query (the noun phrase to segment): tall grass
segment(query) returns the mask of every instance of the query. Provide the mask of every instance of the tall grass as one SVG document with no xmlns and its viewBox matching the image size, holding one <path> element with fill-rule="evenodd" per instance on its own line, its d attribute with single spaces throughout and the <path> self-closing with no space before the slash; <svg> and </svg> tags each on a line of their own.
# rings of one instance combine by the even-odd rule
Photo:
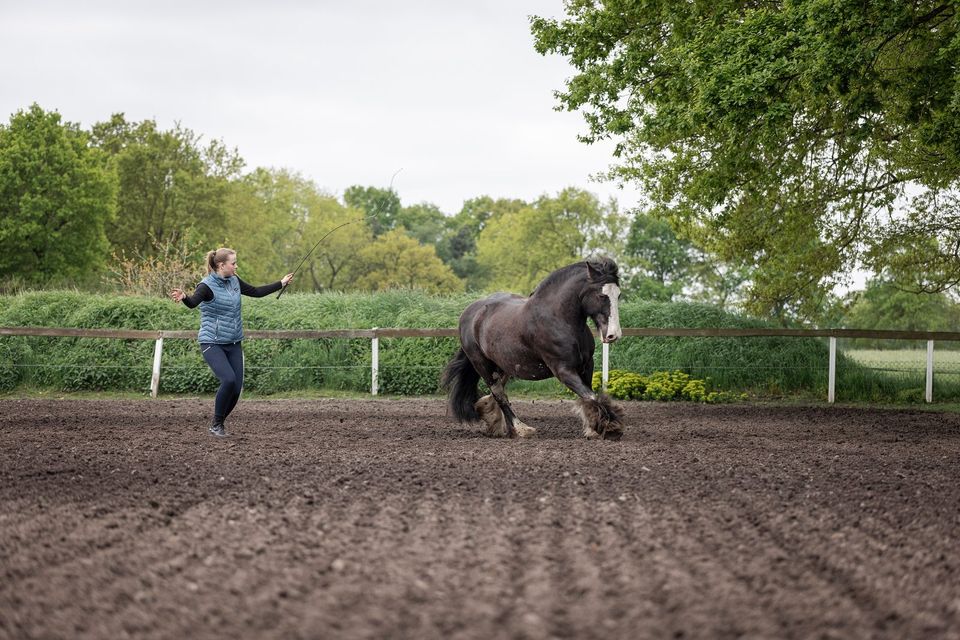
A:
<svg viewBox="0 0 960 640">
<path fill-rule="evenodd" d="M 712 389 L 770 395 L 796 394 L 826 397 L 828 352 L 825 338 L 705 338 L 627 337 L 611 347 L 611 367 L 645 374 L 676 369 L 710 381 Z M 0 337 L 0 391 L 24 384 L 48 389 L 148 391 L 153 350 L 153 341 L 66 338 Z M 455 327 L 461 310 L 476 298 L 470 295 L 431 296 L 419 291 L 394 291 L 383 293 L 286 294 L 281 298 L 243 299 L 245 329 L 304 330 Z M 364 392 L 370 389 L 370 340 L 325 339 L 321 340 L 251 340 L 246 343 L 247 390 L 263 394 L 308 389 L 324 389 Z M 130 296 L 96 296 L 70 291 L 29 293 L 0 296 L 0 326 L 36 326 L 88 328 L 198 330 L 200 313 L 164 299 Z M 380 388 L 383 393 L 409 395 L 439 393 L 438 380 L 443 367 L 459 346 L 455 338 L 397 338 L 380 340 Z M 735 316 L 703 304 L 626 302 L 621 305 L 621 322 L 625 327 L 729 328 L 770 326 L 759 320 Z M 165 341 L 161 392 L 210 393 L 217 385 L 193 340 Z M 915 383 L 902 383 L 841 353 L 838 359 L 838 398 L 895 401 L 909 398 Z M 511 392 L 556 395 L 564 389 L 556 381 L 530 382 L 512 381 Z M 946 382 L 937 397 L 957 397 Z M 600 344 L 594 358 L 599 368 Z"/>
</svg>

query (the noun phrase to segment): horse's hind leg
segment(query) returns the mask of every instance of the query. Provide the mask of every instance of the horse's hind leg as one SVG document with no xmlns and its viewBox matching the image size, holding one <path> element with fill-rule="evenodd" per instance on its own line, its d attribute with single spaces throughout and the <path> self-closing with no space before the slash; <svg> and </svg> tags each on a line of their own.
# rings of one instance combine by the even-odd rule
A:
<svg viewBox="0 0 960 640">
<path fill-rule="evenodd" d="M 506 437 L 509 433 L 503 413 L 494 397 L 488 394 L 480 398 L 474 405 L 481 419 L 487 426 L 484 432 L 488 437 Z"/>
<path fill-rule="evenodd" d="M 486 380 L 492 394 L 482 397 L 475 405 L 480 416 L 488 425 L 486 433 L 493 437 L 530 437 L 536 434 L 536 430 L 518 419 L 514 413 L 505 392 L 505 388 L 508 378 L 499 372 L 495 372 Z"/>
</svg>

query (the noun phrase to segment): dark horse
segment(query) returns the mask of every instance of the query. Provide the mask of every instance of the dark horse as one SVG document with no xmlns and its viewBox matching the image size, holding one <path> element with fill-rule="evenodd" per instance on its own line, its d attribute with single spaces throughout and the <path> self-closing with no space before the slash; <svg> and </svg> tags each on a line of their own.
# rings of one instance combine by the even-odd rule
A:
<svg viewBox="0 0 960 640">
<path fill-rule="evenodd" d="M 613 342 L 622 336 L 618 314 L 619 286 L 618 267 L 612 259 L 603 258 L 568 265 L 549 274 L 528 298 L 506 293 L 498 293 L 470 304 L 460 316 L 459 328 L 461 348 L 445 368 L 440 384 L 448 391 L 450 410 L 458 422 L 485 421 L 488 426 L 485 434 L 496 437 L 528 437 L 536 431 L 516 418 L 505 393 L 505 386 L 511 378 L 538 380 L 555 377 L 577 395 L 585 437 L 592 438 L 620 439 L 623 429 L 620 411 L 605 394 L 597 394 L 592 391 L 595 340 L 586 322 L 593 318 L 603 342 Z M 481 377 L 492 394 L 479 399 L 478 384 Z"/>
</svg>

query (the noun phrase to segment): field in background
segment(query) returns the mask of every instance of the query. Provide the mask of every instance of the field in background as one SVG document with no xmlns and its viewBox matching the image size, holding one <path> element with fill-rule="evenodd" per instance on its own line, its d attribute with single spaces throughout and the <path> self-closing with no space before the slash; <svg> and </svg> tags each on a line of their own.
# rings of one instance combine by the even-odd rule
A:
<svg viewBox="0 0 960 640">
<path fill-rule="evenodd" d="M 921 383 L 925 381 L 926 362 L 927 354 L 926 349 L 854 349 L 842 351 L 846 356 L 871 370 L 883 372 L 894 377 L 916 377 Z M 934 380 L 944 383 L 960 384 L 960 351 L 934 349 Z"/>
<path fill-rule="evenodd" d="M 900 371 L 925 371 L 927 353 L 925 349 L 898 349 L 894 350 L 878 349 L 852 349 L 842 351 L 846 355 L 861 364 L 873 369 Z M 934 350 L 934 374 L 960 375 L 960 351 Z"/>
</svg>

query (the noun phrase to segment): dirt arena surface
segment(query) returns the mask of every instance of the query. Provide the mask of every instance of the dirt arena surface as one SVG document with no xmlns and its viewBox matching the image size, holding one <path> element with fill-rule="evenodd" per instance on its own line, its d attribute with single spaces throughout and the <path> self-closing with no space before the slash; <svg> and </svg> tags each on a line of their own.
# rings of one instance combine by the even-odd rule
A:
<svg viewBox="0 0 960 640">
<path fill-rule="evenodd" d="M 583 441 L 571 401 L 516 402 L 519 417 L 540 431 L 532 441 L 492 440 L 447 420 L 441 400 L 243 400 L 227 424 L 234 437 L 219 441 L 206 434 L 210 400 L 0 400 L 0 638 L 960 638 L 960 416 L 954 414 L 841 408 L 625 403 L 628 427 L 622 442 Z"/>
</svg>

